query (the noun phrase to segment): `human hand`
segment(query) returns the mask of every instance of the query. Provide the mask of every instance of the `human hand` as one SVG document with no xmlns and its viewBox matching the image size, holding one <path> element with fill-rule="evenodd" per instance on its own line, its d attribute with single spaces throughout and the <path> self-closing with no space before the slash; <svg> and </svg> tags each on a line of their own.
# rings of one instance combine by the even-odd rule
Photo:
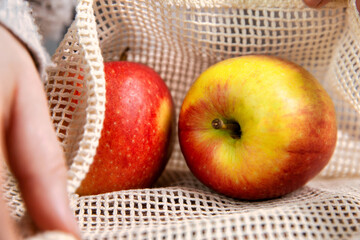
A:
<svg viewBox="0 0 360 240">
<path fill-rule="evenodd" d="M 66 189 L 66 168 L 64 156 L 51 122 L 46 98 L 41 81 L 33 60 L 25 47 L 6 29 L 0 25 L 0 130 L 0 162 L 5 160 L 18 181 L 20 190 L 29 214 L 39 231 L 48 230 L 56 230 L 69 233 L 79 238 L 79 234 L 75 219 L 69 207 L 69 202 Z M 9 214 L 6 203 L 0 195 L 0 239 L 17 239 L 19 235 L 14 223 Z"/>
<path fill-rule="evenodd" d="M 315 8 L 324 6 L 326 4 L 331 1 L 329 0 L 304 0 L 304 3 L 310 7 L 315 7 Z M 357 10 L 360 12 L 360 0 L 357 0 L 356 3 Z"/>
</svg>

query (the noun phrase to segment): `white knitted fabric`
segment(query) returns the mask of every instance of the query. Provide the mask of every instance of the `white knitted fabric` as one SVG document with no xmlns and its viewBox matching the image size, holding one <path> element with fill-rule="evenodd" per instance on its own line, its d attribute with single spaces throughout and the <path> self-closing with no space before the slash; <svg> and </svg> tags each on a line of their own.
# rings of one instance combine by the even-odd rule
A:
<svg viewBox="0 0 360 240">
<path fill-rule="evenodd" d="M 306 8 L 302 0 L 198 0 L 194 1 L 186 0 L 137 1 L 131 0 L 83 0 L 78 2 L 76 18 L 53 57 L 56 66 L 48 69 L 49 80 L 45 86 L 48 96 L 51 113 L 58 136 L 64 148 L 69 167 L 68 183 L 72 206 L 76 215 L 84 239 L 359 239 L 360 235 L 360 97 L 358 89 L 360 74 L 360 22 L 354 0 L 343 0 L 333 1 L 321 9 Z M 171 90 L 178 115 L 182 101 L 193 81 L 209 66 L 223 59 L 246 54 L 267 54 L 283 57 L 302 65 L 316 76 L 332 97 L 337 111 L 338 131 L 338 142 L 331 161 L 318 177 L 299 190 L 278 199 L 252 202 L 231 199 L 212 191 L 196 180 L 187 167 L 177 143 L 169 163 L 164 173 L 153 188 L 122 191 L 93 196 L 79 197 L 74 192 L 86 174 L 94 156 L 100 135 L 104 116 L 105 88 L 103 61 L 117 60 L 123 50 L 129 46 L 128 60 L 144 63 L 157 71 Z M 14 216 L 19 219 L 23 216 L 25 211 L 12 177 L 6 177 L 5 192 Z"/>
</svg>

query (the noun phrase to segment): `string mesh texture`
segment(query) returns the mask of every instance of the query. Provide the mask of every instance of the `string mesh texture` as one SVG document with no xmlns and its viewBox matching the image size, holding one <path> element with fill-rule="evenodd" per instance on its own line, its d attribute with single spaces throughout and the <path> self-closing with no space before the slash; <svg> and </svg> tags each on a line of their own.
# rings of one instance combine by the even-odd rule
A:
<svg viewBox="0 0 360 240">
<path fill-rule="evenodd" d="M 360 22 L 354 0 L 348 1 L 344 0 L 332 1 L 321 9 L 311 9 L 305 6 L 302 0 L 277 1 L 273 0 L 162 0 L 158 1 L 108 0 L 83 0 L 78 2 L 76 18 L 52 59 L 56 65 L 48 70 L 49 80 L 45 87 L 54 124 L 66 155 L 69 167 L 68 177 L 71 200 L 84 239 L 360 239 L 360 125 L 359 121 L 360 105 L 359 83 L 360 69 Z M 177 117 L 182 102 L 193 81 L 210 65 L 227 58 L 250 54 L 263 54 L 279 56 L 300 64 L 312 73 L 322 84 L 333 99 L 337 113 L 338 139 L 333 157 L 319 176 L 297 191 L 273 200 L 250 202 L 232 199 L 216 193 L 203 185 L 188 170 L 177 142 L 166 170 L 153 188 L 122 191 L 93 196 L 79 197 L 74 193 L 88 170 L 96 150 L 104 116 L 105 89 L 103 67 L 103 61 L 119 60 L 120 54 L 129 47 L 128 60 L 146 64 L 159 73 L 169 88 L 174 100 Z M 5 183 L 5 196 L 15 218 L 20 219 L 26 213 L 15 183 L 9 173 Z"/>
</svg>

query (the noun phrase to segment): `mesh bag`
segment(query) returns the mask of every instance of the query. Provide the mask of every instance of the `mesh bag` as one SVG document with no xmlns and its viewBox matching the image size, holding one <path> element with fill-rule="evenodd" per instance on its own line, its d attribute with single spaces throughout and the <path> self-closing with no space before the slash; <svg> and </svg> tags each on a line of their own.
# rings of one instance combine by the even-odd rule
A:
<svg viewBox="0 0 360 240">
<path fill-rule="evenodd" d="M 68 161 L 68 188 L 72 204 L 84 239 L 308 239 L 360 239 L 360 104 L 359 83 L 360 69 L 360 22 L 354 1 L 340 0 L 332 1 L 321 9 L 306 8 L 302 0 L 217 0 L 163 0 L 159 1 L 107 0 L 84 0 L 78 2 L 75 19 L 53 57 L 55 66 L 48 69 L 48 80 L 45 87 L 54 124 Z M 333 157 L 319 176 L 300 189 L 281 198 L 266 201 L 250 202 L 231 199 L 214 192 L 195 179 L 187 167 L 177 143 L 165 171 L 153 188 L 122 191 L 92 196 L 80 197 L 74 193 L 87 172 L 96 151 L 104 117 L 105 87 L 103 61 L 117 60 L 125 48 L 129 48 L 128 60 L 146 64 L 159 73 L 171 91 L 178 115 L 182 101 L 193 81 L 209 66 L 223 59 L 248 54 L 264 54 L 280 56 L 300 64 L 312 73 L 323 85 L 333 99 L 337 111 L 338 131 L 338 141 Z M 15 181 L 8 174 L 5 184 L 5 194 L 15 218 L 20 219 L 26 214 Z"/>
</svg>

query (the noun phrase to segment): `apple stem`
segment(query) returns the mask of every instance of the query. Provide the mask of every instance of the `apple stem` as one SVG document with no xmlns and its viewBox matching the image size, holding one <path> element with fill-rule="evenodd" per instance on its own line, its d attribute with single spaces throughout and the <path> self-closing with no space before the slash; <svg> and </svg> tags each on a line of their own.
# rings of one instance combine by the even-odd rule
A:
<svg viewBox="0 0 360 240">
<path fill-rule="evenodd" d="M 240 138 L 241 136 L 241 130 L 240 126 L 237 122 L 233 121 L 229 121 L 225 123 L 224 121 L 218 118 L 217 118 L 212 121 L 212 127 L 215 129 L 219 129 L 230 130 L 231 132 L 231 136 L 234 138 Z"/>
<path fill-rule="evenodd" d="M 121 53 L 120 57 L 120 61 L 126 61 L 127 59 L 127 54 L 130 49 L 129 47 L 126 47 L 122 53 Z"/>
</svg>

